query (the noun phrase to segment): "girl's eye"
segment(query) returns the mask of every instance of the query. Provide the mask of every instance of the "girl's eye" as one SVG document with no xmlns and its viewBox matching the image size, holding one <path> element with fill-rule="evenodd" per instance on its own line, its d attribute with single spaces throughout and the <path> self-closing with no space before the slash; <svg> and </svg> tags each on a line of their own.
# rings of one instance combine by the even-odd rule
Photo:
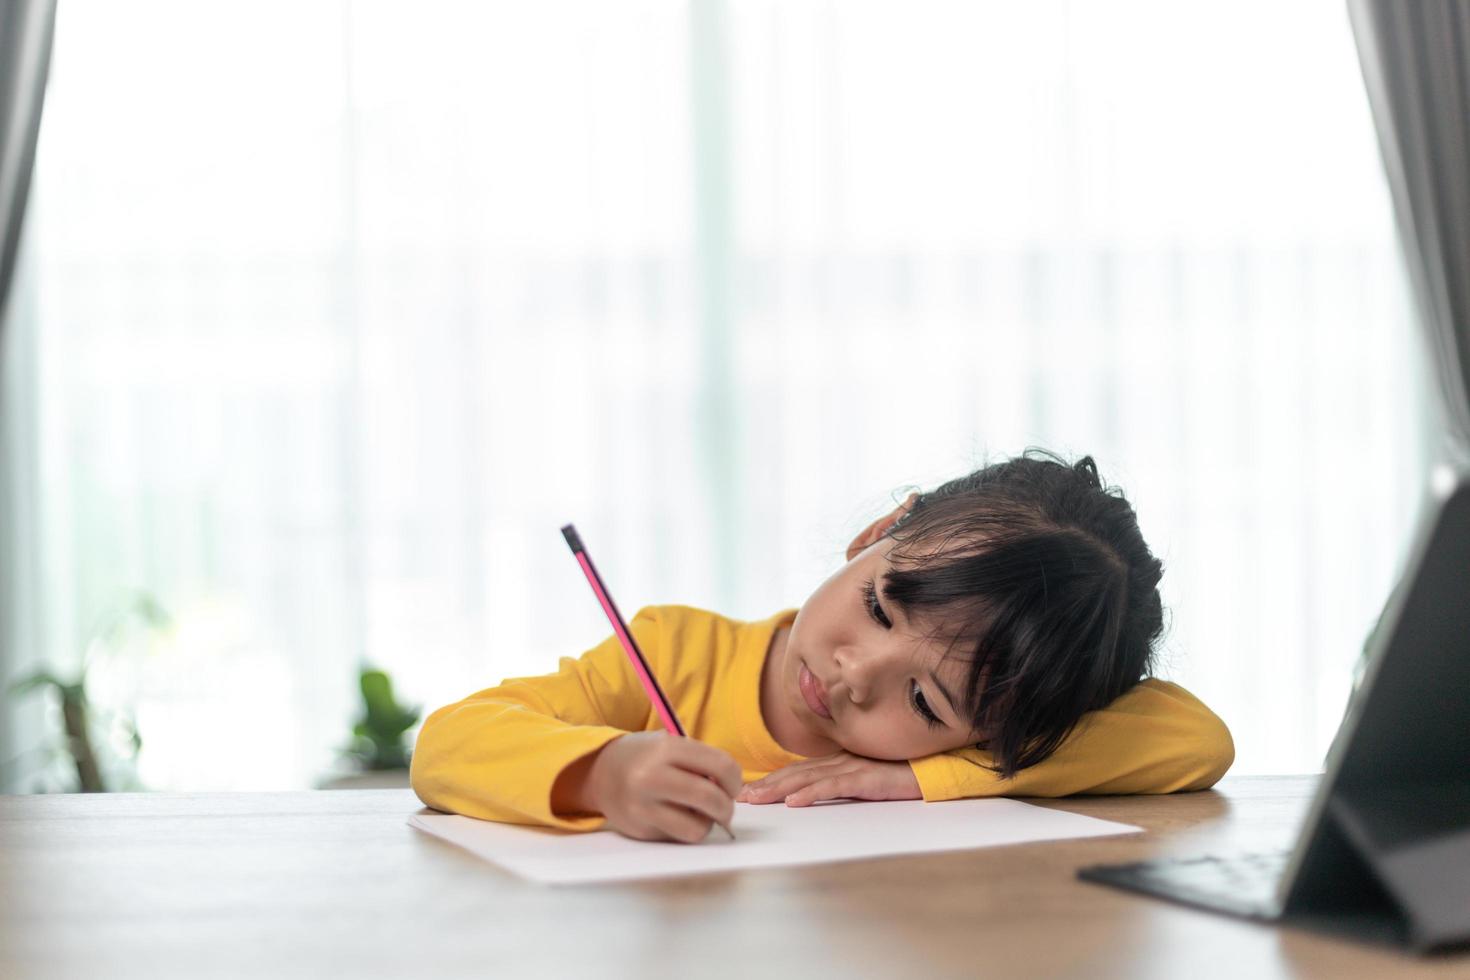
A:
<svg viewBox="0 0 1470 980">
<path fill-rule="evenodd" d="M 910 701 L 916 713 L 925 720 L 930 728 L 939 728 L 943 723 L 929 707 L 923 693 L 915 679 L 910 681 Z"/>
<path fill-rule="evenodd" d="M 863 592 L 867 609 L 872 618 L 885 628 L 891 628 L 892 624 L 878 603 L 873 580 L 869 580 L 864 585 Z"/>
<path fill-rule="evenodd" d="M 944 723 L 930 708 L 916 679 L 910 681 L 909 692 L 909 700 L 914 711 L 931 728 L 941 728 Z M 892 628 L 892 624 L 883 611 L 877 600 L 875 585 L 870 579 L 864 584 L 863 592 L 866 605 L 870 616 L 885 628 Z"/>
</svg>

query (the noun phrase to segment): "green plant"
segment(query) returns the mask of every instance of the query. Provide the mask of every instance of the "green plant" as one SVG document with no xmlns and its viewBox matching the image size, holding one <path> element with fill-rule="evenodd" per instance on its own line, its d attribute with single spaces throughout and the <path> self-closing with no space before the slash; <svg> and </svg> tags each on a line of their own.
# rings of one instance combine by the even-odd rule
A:
<svg viewBox="0 0 1470 980">
<path fill-rule="evenodd" d="M 67 681 L 43 669 L 13 684 L 10 691 L 18 696 L 49 687 L 56 689 L 61 705 L 66 747 L 73 760 L 79 788 L 81 792 L 105 792 L 106 788 L 91 737 L 91 707 L 85 694 L 85 671 L 80 672 L 75 680 Z M 141 748 L 141 740 L 134 728 L 132 737 L 136 750 Z"/>
<path fill-rule="evenodd" d="M 364 770 L 381 770 L 400 769 L 408 767 L 410 754 L 404 739 L 405 734 L 419 720 L 421 708 L 401 706 L 394 697 L 391 680 L 385 671 L 365 666 L 360 671 L 359 684 L 363 702 L 363 714 L 353 728 L 354 739 L 348 753 Z"/>
<path fill-rule="evenodd" d="M 11 684 L 10 693 L 18 698 L 39 690 L 55 690 L 61 710 L 64 749 L 76 773 L 75 789 L 84 792 L 106 792 L 111 787 L 93 737 L 99 725 L 98 713 L 88 697 L 86 686 L 88 672 L 98 656 L 114 650 L 128 638 L 128 634 L 140 623 L 149 633 L 171 629 L 172 618 L 154 598 L 146 594 L 139 594 L 110 613 L 88 641 L 78 668 L 71 675 L 62 675 L 50 669 L 40 669 Z M 108 740 L 114 746 L 121 745 L 124 763 L 131 763 L 141 750 L 142 740 L 132 717 L 120 716 L 108 720 L 122 735 Z"/>
</svg>

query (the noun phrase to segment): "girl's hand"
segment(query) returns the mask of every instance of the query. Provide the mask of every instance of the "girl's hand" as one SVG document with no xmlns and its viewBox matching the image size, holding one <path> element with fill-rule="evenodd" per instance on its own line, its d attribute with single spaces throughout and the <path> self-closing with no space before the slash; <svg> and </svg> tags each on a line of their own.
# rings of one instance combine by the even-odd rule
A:
<svg viewBox="0 0 1470 980">
<path fill-rule="evenodd" d="M 694 843 L 704 839 L 714 822 L 728 825 L 733 812 L 733 796 L 741 785 L 741 766 L 727 752 L 693 739 L 673 736 L 663 731 L 647 731 L 617 736 L 594 755 L 586 779 L 585 809 L 605 815 L 609 828 L 634 839 Z"/>
<path fill-rule="evenodd" d="M 831 755 L 806 760 L 793 764 L 746 785 L 735 798 L 736 802 L 769 803 L 784 800 L 788 806 L 805 806 L 817 801 L 835 798 L 852 798 L 864 800 L 899 800 L 922 799 L 920 787 L 908 762 L 879 760 L 840 751 Z"/>
</svg>

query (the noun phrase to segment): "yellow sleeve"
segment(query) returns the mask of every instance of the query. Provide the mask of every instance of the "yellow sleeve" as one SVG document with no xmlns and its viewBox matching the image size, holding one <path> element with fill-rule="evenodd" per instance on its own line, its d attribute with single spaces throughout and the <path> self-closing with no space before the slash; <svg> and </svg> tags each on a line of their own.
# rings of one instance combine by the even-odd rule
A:
<svg viewBox="0 0 1470 980">
<path fill-rule="evenodd" d="M 601 815 L 562 816 L 551 811 L 551 789 L 563 769 L 624 733 L 657 727 L 654 711 L 616 634 L 577 658 L 561 657 L 557 674 L 514 678 L 434 711 L 422 725 L 411 760 L 411 785 L 420 800 L 431 808 L 483 819 L 584 831 L 599 830 L 606 822 Z M 655 607 L 645 607 L 627 624 L 647 660 L 657 660 L 660 629 Z"/>
<path fill-rule="evenodd" d="M 994 764 L 991 753 L 970 747 L 911 761 L 925 801 L 992 796 L 1056 797 L 1077 794 L 1154 794 L 1208 788 L 1219 780 L 1234 761 L 1234 744 L 1228 729 L 1212 711 L 1181 686 L 1148 678 L 1104 708 L 1084 715 L 1077 727 L 1049 757 L 1005 780 L 985 766 Z"/>
</svg>

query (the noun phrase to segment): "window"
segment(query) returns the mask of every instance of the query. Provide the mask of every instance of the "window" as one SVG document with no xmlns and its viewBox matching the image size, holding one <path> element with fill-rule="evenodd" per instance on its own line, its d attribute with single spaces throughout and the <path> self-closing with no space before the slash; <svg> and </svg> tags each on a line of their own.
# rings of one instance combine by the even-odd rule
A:
<svg viewBox="0 0 1470 980">
<path fill-rule="evenodd" d="M 556 529 L 575 520 L 622 608 L 677 601 L 752 619 L 801 602 L 841 561 L 846 542 L 907 484 L 932 485 L 1030 443 L 1097 458 L 1104 476 L 1127 490 L 1166 569 L 1164 673 L 1195 691 L 1233 726 L 1240 772 L 1314 771 L 1336 729 L 1361 641 L 1387 591 L 1415 512 L 1423 465 L 1415 341 L 1368 109 L 1342 4 L 664 2 L 481 4 L 269 3 L 229 6 L 145 1 L 62 5 L 12 340 L 18 493 L 16 566 L 35 606 L 11 625 L 15 650 L 72 663 L 99 616 L 142 589 L 177 617 L 178 634 L 134 665 L 143 782 L 159 789 L 311 786 L 349 733 L 360 658 L 390 670 L 404 699 L 431 709 L 513 675 L 546 672 L 607 634 Z"/>
</svg>

